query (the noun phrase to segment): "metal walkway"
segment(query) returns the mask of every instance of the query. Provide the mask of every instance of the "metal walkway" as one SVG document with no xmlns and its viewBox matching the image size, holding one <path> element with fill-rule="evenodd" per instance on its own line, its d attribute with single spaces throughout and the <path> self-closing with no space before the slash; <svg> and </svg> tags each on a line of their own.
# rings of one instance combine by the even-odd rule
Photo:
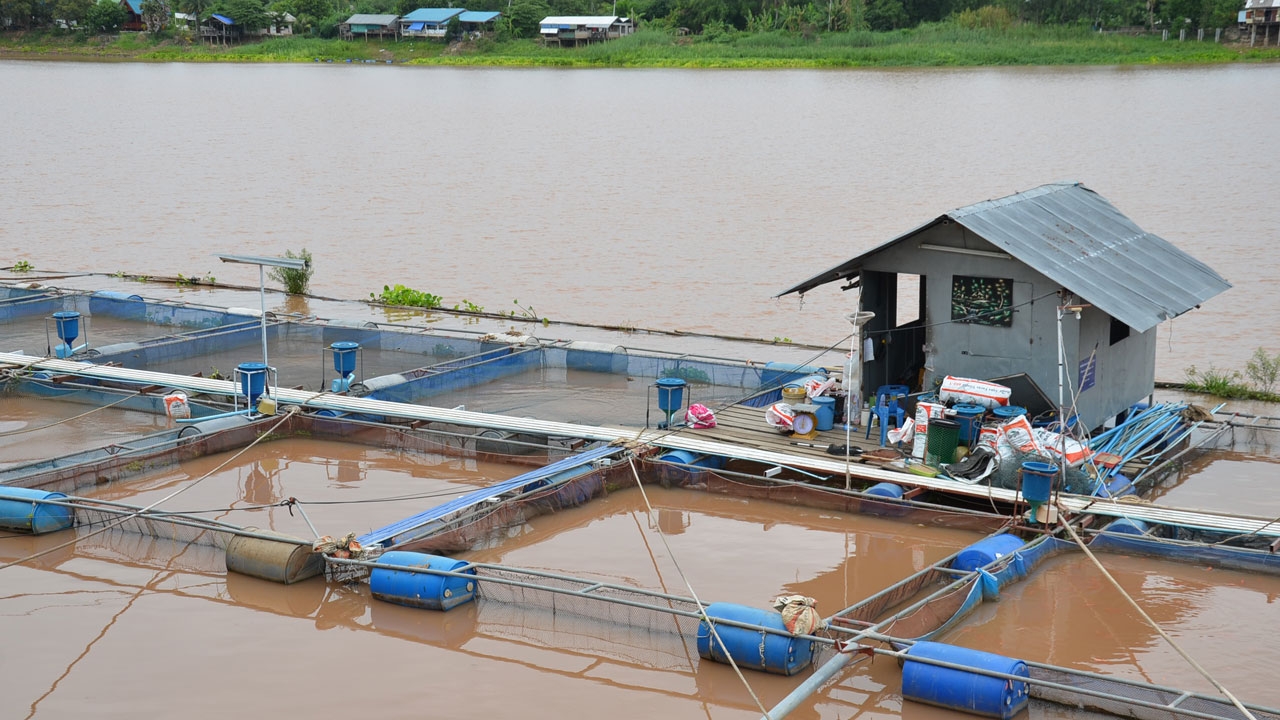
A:
<svg viewBox="0 0 1280 720">
<path fill-rule="evenodd" d="M 511 495 L 510 499 L 517 499 L 520 495 L 554 487 L 577 476 L 567 472 L 623 452 L 624 448 L 616 446 L 605 446 L 587 451 L 468 494 L 359 537 L 358 541 L 365 547 L 376 544 L 393 545 L 430 534 L 443 527 L 465 519 L 476 512 L 478 506 L 505 495 Z"/>
<path fill-rule="evenodd" d="M 277 388 L 274 393 L 279 403 L 340 412 L 503 430 L 541 435 L 574 437 L 603 442 L 630 441 L 670 449 L 749 460 L 777 466 L 801 468 L 833 477 L 848 475 L 864 481 L 887 482 L 975 498 L 1008 503 L 1017 500 L 1018 492 L 986 486 L 973 486 L 942 478 L 931 478 L 856 464 L 849 465 L 837 458 L 830 459 L 760 450 L 698 438 L 695 431 L 677 432 L 582 425 L 368 399 L 335 394 Z M 1269 518 L 1140 504 L 1120 503 L 1104 498 L 1062 495 L 1059 502 L 1068 511 L 1207 530 L 1280 537 L 1280 525 Z M 235 382 L 98 365 L 76 361 L 38 358 L 20 354 L 0 353 L 0 366 L 13 365 L 59 374 L 180 389 L 195 394 L 234 395 L 239 392 Z"/>
</svg>

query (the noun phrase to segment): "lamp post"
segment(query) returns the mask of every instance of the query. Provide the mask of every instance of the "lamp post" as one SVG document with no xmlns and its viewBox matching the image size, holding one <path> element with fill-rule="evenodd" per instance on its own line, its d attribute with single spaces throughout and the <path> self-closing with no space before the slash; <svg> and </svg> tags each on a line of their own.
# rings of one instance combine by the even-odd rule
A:
<svg viewBox="0 0 1280 720">
<path fill-rule="evenodd" d="M 269 368 L 267 342 L 265 307 L 265 266 L 296 270 L 306 270 L 309 266 L 309 261 L 299 258 L 293 258 L 216 254 L 215 256 L 223 262 L 242 264 L 257 265 L 259 269 L 260 283 L 260 316 L 263 365 Z"/>
</svg>

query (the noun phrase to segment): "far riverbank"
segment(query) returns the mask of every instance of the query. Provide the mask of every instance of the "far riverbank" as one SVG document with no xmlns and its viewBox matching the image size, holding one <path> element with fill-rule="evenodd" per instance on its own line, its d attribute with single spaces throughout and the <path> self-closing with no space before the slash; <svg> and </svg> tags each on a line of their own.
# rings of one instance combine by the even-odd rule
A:
<svg viewBox="0 0 1280 720">
<path fill-rule="evenodd" d="M 304 62 L 366 63 L 463 66 L 714 68 L 855 68 L 1105 65 L 1203 65 L 1280 60 L 1280 48 L 1197 41 L 1162 40 L 1158 35 L 1105 34 L 1077 28 L 1022 26 L 1002 30 L 961 28 L 949 22 L 889 33 L 859 32 L 818 34 L 810 37 L 784 32 L 723 34 L 714 38 L 678 36 L 658 30 L 645 30 L 625 38 L 580 48 L 545 47 L 533 40 L 492 41 L 446 44 L 426 41 L 351 41 L 301 37 L 272 39 L 221 48 L 207 46 L 181 38 L 153 38 L 142 32 L 98 37 L 62 32 L 0 33 L 0 57 L 10 59 L 49 59 L 94 61 L 287 63 Z"/>
</svg>

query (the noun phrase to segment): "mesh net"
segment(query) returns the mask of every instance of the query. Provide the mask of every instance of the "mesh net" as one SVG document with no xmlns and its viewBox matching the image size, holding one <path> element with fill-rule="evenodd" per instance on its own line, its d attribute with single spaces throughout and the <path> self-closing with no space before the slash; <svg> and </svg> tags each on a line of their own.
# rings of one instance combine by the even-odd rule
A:
<svg viewBox="0 0 1280 720">
<path fill-rule="evenodd" d="M 77 527 L 93 530 L 124 520 L 116 527 L 112 528 L 110 532 L 126 532 L 175 541 L 181 543 L 203 545 L 224 549 L 235 535 L 227 528 L 189 516 L 174 516 L 152 515 L 129 517 L 132 510 L 99 506 L 86 503 L 59 503 L 74 506 Z"/>
<path fill-rule="evenodd" d="M 1132 699 L 1165 706 L 1178 699 L 1182 693 L 1092 676 L 1075 674 L 1067 671 L 1032 666 L 1029 670 L 1032 678 L 1060 684 L 1067 688 L 1054 688 L 1036 685 L 1031 686 L 1031 693 L 1034 697 L 1139 720 L 1183 720 L 1188 716 L 1170 709 L 1156 709 L 1133 704 Z M 1202 713 L 1228 720 L 1246 720 L 1243 714 L 1227 700 L 1198 697 L 1188 697 L 1177 704 L 1178 709 Z M 1250 707 L 1257 720 L 1280 720 L 1279 715 Z M 1112 697 L 1098 697 L 1081 691 L 1104 693 Z"/>
<path fill-rule="evenodd" d="M 988 480 L 992 486 L 1011 490 L 1018 490 L 1021 482 L 1020 473 L 1023 462 L 1036 462 L 1057 465 L 1051 457 L 1034 453 L 1026 453 L 1015 450 L 1012 456 L 1001 461 L 998 467 Z M 1086 464 L 1076 468 L 1068 467 L 1065 476 L 1065 486 L 1061 477 L 1054 479 L 1054 486 L 1068 493 L 1084 495 L 1093 495 L 1101 484 L 1096 475 L 1092 474 L 1090 466 Z"/>
</svg>

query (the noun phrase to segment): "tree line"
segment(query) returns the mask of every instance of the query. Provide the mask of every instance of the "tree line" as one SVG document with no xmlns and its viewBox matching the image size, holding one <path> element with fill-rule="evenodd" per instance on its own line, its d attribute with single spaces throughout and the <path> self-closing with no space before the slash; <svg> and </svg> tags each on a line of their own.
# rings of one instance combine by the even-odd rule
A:
<svg viewBox="0 0 1280 720">
<path fill-rule="evenodd" d="M 476 0 L 464 0 L 468 10 L 499 10 L 498 40 L 537 37 L 539 20 L 550 15 L 619 15 L 633 18 L 643 27 L 675 32 L 686 30 L 712 39 L 729 33 L 778 31 L 811 34 L 854 31 L 892 31 L 948 20 L 972 27 L 1004 28 L 1016 23 L 1081 26 L 1090 28 L 1145 27 L 1149 29 L 1190 29 L 1227 27 L 1235 23 L 1242 0 L 972 0 L 616 0 Z M 354 13 L 405 14 L 425 5 L 420 0 L 146 0 L 141 7 L 145 27 L 154 33 L 172 32 L 173 12 L 184 12 L 204 20 L 216 12 L 232 18 L 244 29 L 257 30 L 281 20 L 286 13 L 296 17 L 295 33 L 323 37 L 335 37 L 338 25 Z M 118 31 L 129 15 L 116 0 L 0 0 L 0 27 L 11 29 L 59 28 L 97 33 Z"/>
</svg>

